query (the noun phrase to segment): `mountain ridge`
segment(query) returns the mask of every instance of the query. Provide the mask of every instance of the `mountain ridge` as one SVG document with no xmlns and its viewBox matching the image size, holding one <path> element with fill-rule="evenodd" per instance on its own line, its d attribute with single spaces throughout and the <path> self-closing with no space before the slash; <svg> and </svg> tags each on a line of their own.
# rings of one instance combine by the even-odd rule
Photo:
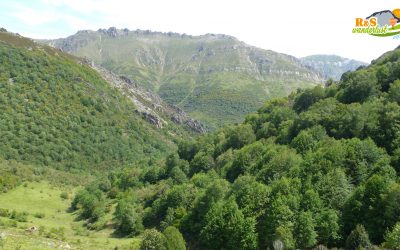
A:
<svg viewBox="0 0 400 250">
<path fill-rule="evenodd" d="M 309 66 L 319 71 L 326 79 L 330 78 L 334 80 L 340 80 L 342 74 L 348 71 L 352 71 L 356 70 L 359 66 L 367 66 L 368 63 L 363 62 L 353 59 L 346 58 L 338 55 L 330 54 L 315 54 L 299 58 L 304 64 Z"/>
<path fill-rule="evenodd" d="M 165 101 L 182 109 L 195 119 L 200 121 L 212 129 L 231 123 L 241 122 L 246 114 L 254 111 L 267 99 L 278 96 L 283 96 L 298 88 L 303 88 L 321 84 L 324 80 L 318 72 L 304 65 L 295 57 L 251 46 L 231 36 L 219 34 L 209 34 L 198 36 L 174 33 L 167 33 L 137 30 L 133 31 L 112 27 L 108 29 L 100 29 L 96 31 L 84 30 L 66 38 L 38 41 L 63 50 L 74 55 L 91 59 L 97 64 L 119 75 L 125 75 L 139 84 L 156 92 Z"/>
</svg>

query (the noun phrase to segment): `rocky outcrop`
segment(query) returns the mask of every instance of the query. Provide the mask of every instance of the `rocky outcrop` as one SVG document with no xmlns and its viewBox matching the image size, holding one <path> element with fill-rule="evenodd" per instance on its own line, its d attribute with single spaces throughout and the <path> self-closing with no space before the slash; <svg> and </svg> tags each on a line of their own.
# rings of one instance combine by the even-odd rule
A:
<svg viewBox="0 0 400 250">
<path fill-rule="evenodd" d="M 189 117 L 183 110 L 178 107 L 171 105 L 170 107 L 172 110 L 171 114 L 172 112 L 171 121 L 172 121 L 177 124 L 184 124 L 190 128 L 194 131 L 200 133 L 205 133 L 206 131 L 204 127 L 200 122 Z"/>
<path fill-rule="evenodd" d="M 198 133 L 205 133 L 206 131 L 202 124 L 198 121 L 191 118 L 190 118 L 185 121 L 185 125 L 192 129 L 194 131 Z"/>
<path fill-rule="evenodd" d="M 163 120 L 158 116 L 151 113 L 143 112 L 142 113 L 142 114 L 145 120 L 152 124 L 158 128 L 162 128 L 164 124 L 163 125 Z"/>
<path fill-rule="evenodd" d="M 189 117 L 183 110 L 178 107 L 167 104 L 156 94 L 140 86 L 129 78 L 125 76 L 119 76 L 97 65 L 92 61 L 88 59 L 83 59 L 82 62 L 96 70 L 107 82 L 116 87 L 134 103 L 137 109 L 136 112 L 142 115 L 144 119 L 158 128 L 162 128 L 168 124 L 167 120 L 179 125 L 183 125 L 190 130 L 197 133 L 205 133 L 206 131 L 203 125 L 199 122 Z"/>
<path fill-rule="evenodd" d="M 118 31 L 115 27 L 111 27 L 108 29 L 99 29 L 98 32 L 105 34 L 111 37 L 113 37 L 113 38 L 118 36 Z"/>
</svg>

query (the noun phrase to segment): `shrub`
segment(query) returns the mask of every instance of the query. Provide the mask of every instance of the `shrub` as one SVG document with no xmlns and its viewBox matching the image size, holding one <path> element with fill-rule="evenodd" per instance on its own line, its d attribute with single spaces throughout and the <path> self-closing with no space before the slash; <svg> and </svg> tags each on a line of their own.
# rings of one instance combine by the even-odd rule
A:
<svg viewBox="0 0 400 250">
<path fill-rule="evenodd" d="M 391 231 L 388 231 L 385 236 L 385 240 L 384 247 L 389 249 L 396 250 L 400 250 L 400 222 L 398 222 Z"/>
<path fill-rule="evenodd" d="M 60 227 L 58 228 L 52 228 L 44 235 L 48 238 L 51 238 L 61 240 L 65 240 L 65 229 L 64 227 Z"/>
<path fill-rule="evenodd" d="M 10 212 L 9 209 L 0 208 L 0 217 L 9 217 L 10 216 Z"/>
<path fill-rule="evenodd" d="M 36 214 L 35 212 L 34 217 L 39 218 L 41 219 L 45 217 L 45 214 L 40 212 L 37 213 Z"/>
<path fill-rule="evenodd" d="M 12 219 L 19 222 L 27 222 L 28 213 L 24 212 L 18 212 L 14 210 L 13 210 L 10 215 L 10 219 Z"/>
<path fill-rule="evenodd" d="M 186 250 L 185 242 L 182 235 L 176 227 L 170 226 L 165 229 L 163 233 L 166 238 L 166 242 L 167 250 Z"/>
<path fill-rule="evenodd" d="M 132 202 L 122 199 L 118 202 L 114 215 L 115 215 L 115 220 L 117 221 L 118 231 L 123 234 L 128 235 L 136 235 L 143 231 L 142 219 L 140 215 L 136 212 L 136 209 Z"/>
<path fill-rule="evenodd" d="M 369 238 L 369 236 L 365 229 L 363 225 L 357 225 L 355 229 L 351 232 L 346 241 L 346 249 L 351 250 L 357 250 L 361 248 L 366 248 L 368 249 L 371 245 Z"/>
<path fill-rule="evenodd" d="M 60 195 L 60 199 L 61 198 L 65 200 L 69 198 L 69 194 L 68 193 L 64 191 L 64 193 L 63 191 Z"/>
<path fill-rule="evenodd" d="M 140 250 L 167 250 L 166 245 L 166 239 L 164 235 L 155 229 L 148 229 L 150 230 L 145 230 L 143 234 L 143 239 L 140 246 Z"/>
</svg>

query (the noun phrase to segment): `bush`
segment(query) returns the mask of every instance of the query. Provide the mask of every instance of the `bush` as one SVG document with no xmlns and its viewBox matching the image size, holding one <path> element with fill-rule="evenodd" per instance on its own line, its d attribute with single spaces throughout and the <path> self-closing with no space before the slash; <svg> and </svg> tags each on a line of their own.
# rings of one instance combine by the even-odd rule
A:
<svg viewBox="0 0 400 250">
<path fill-rule="evenodd" d="M 143 234 L 143 239 L 140 246 L 140 250 L 167 250 L 166 243 L 166 239 L 164 235 L 155 229 L 148 229 L 150 230 L 145 230 Z"/>
<path fill-rule="evenodd" d="M 5 193 L 19 185 L 21 181 L 19 177 L 15 175 L 10 173 L 6 173 L 2 172 L 1 174 L 0 172 L 0 192 L 4 192 Z"/>
<path fill-rule="evenodd" d="M 368 249 L 371 245 L 368 234 L 365 229 L 363 225 L 357 225 L 355 229 L 351 232 L 346 241 L 346 249 L 349 250 L 357 250 L 361 248 L 365 248 Z"/>
<path fill-rule="evenodd" d="M 65 200 L 69 198 L 69 194 L 68 193 L 64 191 L 64 193 L 63 191 L 60 195 L 60 199 L 61 198 Z"/>
<path fill-rule="evenodd" d="M 10 216 L 10 212 L 9 209 L 0 208 L 0 217 L 9 217 Z"/>
<path fill-rule="evenodd" d="M 14 210 L 13 210 L 10 215 L 10 219 L 12 219 L 19 222 L 27 222 L 28 213 L 24 212 L 18 212 Z"/>
<path fill-rule="evenodd" d="M 65 240 L 65 229 L 64 227 L 61 227 L 57 228 L 52 228 L 48 231 L 50 232 L 45 233 L 45 236 L 48 238 L 56 239 L 61 240 Z"/>
<path fill-rule="evenodd" d="M 385 240 L 384 247 L 389 249 L 396 250 L 400 250 L 400 222 L 398 222 L 391 231 L 388 231 L 385 236 Z"/>
<path fill-rule="evenodd" d="M 182 235 L 176 227 L 170 226 L 165 229 L 163 233 L 166 238 L 166 242 L 167 250 L 186 250 L 185 242 Z"/>
<path fill-rule="evenodd" d="M 118 203 L 114 214 L 118 229 L 119 232 L 126 235 L 136 235 L 143 231 L 143 227 L 142 220 L 141 216 L 136 212 L 136 209 L 132 202 L 126 201 L 128 200 L 121 199 Z"/>
<path fill-rule="evenodd" d="M 45 217 L 45 214 L 40 212 L 37 213 L 36 214 L 35 212 L 34 217 L 39 218 L 41 219 Z"/>
</svg>

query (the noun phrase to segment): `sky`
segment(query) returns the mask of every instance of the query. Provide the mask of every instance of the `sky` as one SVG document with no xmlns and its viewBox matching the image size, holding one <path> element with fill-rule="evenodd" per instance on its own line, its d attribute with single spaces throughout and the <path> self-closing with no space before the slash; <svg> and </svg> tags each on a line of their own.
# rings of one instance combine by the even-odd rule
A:
<svg viewBox="0 0 400 250">
<path fill-rule="evenodd" d="M 276 1 L 266 0 L 196 0 L 79 0 L 0 0 L 0 26 L 10 31 L 32 38 L 55 38 L 66 37 L 75 33 L 79 30 L 106 28 L 111 27 L 169 32 L 169 31 L 194 35 L 200 35 L 208 33 L 217 33 L 231 35 L 248 44 L 299 57 L 315 54 L 334 54 L 353 59 L 369 62 L 387 51 L 395 48 L 400 44 L 400 40 L 396 40 L 392 37 L 380 38 L 362 34 L 353 34 L 352 29 L 355 24 L 355 18 L 360 17 L 364 18 L 375 12 L 400 8 L 400 2 L 396 0 L 377 1 L 369 0 L 280 0 Z"/>
</svg>

